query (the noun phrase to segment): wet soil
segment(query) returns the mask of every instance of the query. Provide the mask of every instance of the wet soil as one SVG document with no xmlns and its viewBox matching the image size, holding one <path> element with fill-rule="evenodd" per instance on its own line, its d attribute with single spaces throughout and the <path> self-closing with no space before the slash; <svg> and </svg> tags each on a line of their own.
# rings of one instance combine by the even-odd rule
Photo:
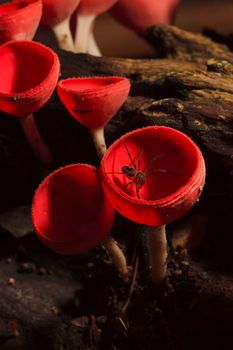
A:
<svg viewBox="0 0 233 350">
<path fill-rule="evenodd" d="M 128 282 L 123 281 L 112 266 L 105 251 L 100 247 L 86 254 L 72 257 L 64 257 L 53 253 L 45 248 L 33 233 L 18 240 L 1 231 L 1 252 L 0 269 L 1 273 L 0 290 L 0 350 L 32 349 L 36 350 L 113 349 L 122 350 L 132 348 L 140 350 L 161 349 L 229 349 L 232 344 L 233 284 L 233 278 L 226 274 L 217 272 L 209 268 L 203 257 L 203 252 L 190 256 L 185 249 L 170 249 L 169 260 L 169 283 L 161 293 L 155 291 L 150 281 L 150 273 L 147 262 L 144 230 L 118 217 L 117 231 L 122 233 L 114 236 L 123 244 L 123 236 L 127 235 L 127 246 L 133 245 L 131 251 L 126 251 L 129 261 L 132 265 L 132 272 Z M 136 274 L 136 281 L 130 294 L 131 281 L 134 273 Z M 136 271 L 136 262 L 140 262 Z"/>
</svg>

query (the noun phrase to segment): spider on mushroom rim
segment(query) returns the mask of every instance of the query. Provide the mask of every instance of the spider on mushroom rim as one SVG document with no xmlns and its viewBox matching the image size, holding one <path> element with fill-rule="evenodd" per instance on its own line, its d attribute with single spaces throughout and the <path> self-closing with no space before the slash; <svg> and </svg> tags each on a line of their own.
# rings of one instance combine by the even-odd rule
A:
<svg viewBox="0 0 233 350">
<path fill-rule="evenodd" d="M 165 152 L 161 152 L 161 153 L 151 158 L 147 165 L 141 171 L 141 158 L 143 154 L 145 148 L 141 148 L 141 151 L 140 151 L 136 162 L 134 161 L 126 144 L 122 141 L 127 153 L 130 160 L 130 165 L 126 165 L 121 168 L 122 172 L 111 172 L 114 174 L 120 174 L 124 175 L 130 180 L 125 186 L 125 188 L 132 184 L 136 184 L 136 194 L 138 199 L 140 199 L 140 190 L 146 182 L 147 177 L 151 174 L 156 172 L 160 172 L 169 173 L 173 175 L 178 176 L 182 174 L 175 171 L 174 171 L 157 167 L 150 170 L 150 168 L 154 161 L 155 161 L 167 155 L 176 151 L 175 147 Z"/>
</svg>

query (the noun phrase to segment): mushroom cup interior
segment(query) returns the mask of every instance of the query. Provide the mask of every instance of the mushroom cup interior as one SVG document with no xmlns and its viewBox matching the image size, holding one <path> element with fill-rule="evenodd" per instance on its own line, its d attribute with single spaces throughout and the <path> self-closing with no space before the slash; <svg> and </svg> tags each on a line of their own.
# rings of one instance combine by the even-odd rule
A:
<svg viewBox="0 0 233 350">
<path fill-rule="evenodd" d="M 60 81 L 58 85 L 58 94 L 64 104 L 72 116 L 85 126 L 91 129 L 103 128 L 107 123 L 119 109 L 127 98 L 130 88 L 130 83 L 128 79 L 121 77 L 94 77 L 92 78 L 71 78 Z"/>
<path fill-rule="evenodd" d="M 13 41 L 0 46 L 0 64 L 1 70 L 0 89 L 0 93 L 7 94 L 12 94 L 23 93 L 40 85 L 49 76 L 55 60 L 53 52 L 44 46 L 34 42 L 28 41 Z"/>
<path fill-rule="evenodd" d="M 117 83 L 121 82 L 125 79 L 124 78 L 118 77 L 95 77 L 91 78 L 73 78 L 64 80 L 60 82 L 61 86 L 65 89 L 78 94 L 79 93 L 88 93 L 86 94 L 93 93 L 97 93 L 104 92 L 106 88 L 108 89 L 111 87 L 115 87 Z"/>
<path fill-rule="evenodd" d="M 12 13 L 17 10 L 24 8 L 24 7 L 28 6 L 29 3 L 26 1 L 20 1 L 22 2 L 18 2 L 8 3 L 0 6 L 0 18 L 3 15 Z"/>
<path fill-rule="evenodd" d="M 102 170 L 103 174 L 118 192 L 140 201 L 159 201 L 173 195 L 185 187 L 193 176 L 198 165 L 198 154 L 199 150 L 191 140 L 183 134 L 173 129 L 165 127 L 149 127 L 144 129 L 143 132 L 137 130 L 128 134 L 119 139 L 111 146 L 103 160 L 102 165 Z M 121 170 L 126 166 L 136 169 L 137 172 L 143 172 L 145 175 L 145 182 L 138 190 L 139 198 L 137 194 L 137 185 Z"/>
</svg>

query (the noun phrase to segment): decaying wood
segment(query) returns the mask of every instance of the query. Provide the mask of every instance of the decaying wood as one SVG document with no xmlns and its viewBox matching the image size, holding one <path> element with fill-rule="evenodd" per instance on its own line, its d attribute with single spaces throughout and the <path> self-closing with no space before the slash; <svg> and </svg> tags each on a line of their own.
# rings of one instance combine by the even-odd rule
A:
<svg viewBox="0 0 233 350">
<path fill-rule="evenodd" d="M 126 131 L 142 126 L 154 124 L 171 126 L 183 131 L 194 139 L 199 145 L 206 156 L 211 168 L 216 168 L 221 174 L 223 169 L 226 176 L 230 176 L 233 169 L 233 75 L 233 55 L 226 46 L 215 43 L 199 34 L 193 34 L 171 26 L 158 25 L 148 30 L 148 39 L 155 48 L 163 47 L 162 54 L 163 58 L 149 59 L 125 59 L 104 57 L 100 58 L 84 55 L 77 55 L 60 51 L 59 55 L 62 63 L 62 77 L 100 75 L 122 75 L 129 78 L 132 85 L 131 94 L 123 109 L 113 120 L 108 129 L 111 136 L 116 137 Z M 229 177 L 227 183 L 231 182 Z"/>
<path fill-rule="evenodd" d="M 163 57 L 176 59 L 187 62 L 194 62 L 201 63 L 206 62 L 206 59 L 214 57 L 217 61 L 226 60 L 231 63 L 233 62 L 233 58 L 231 53 L 227 50 L 227 46 L 218 44 L 214 42 L 208 38 L 200 34 L 197 34 L 185 31 L 179 28 L 172 26 L 161 25 L 157 25 L 149 29 L 145 37 L 152 45 L 156 45 L 156 50 L 161 53 L 159 54 Z"/>
</svg>

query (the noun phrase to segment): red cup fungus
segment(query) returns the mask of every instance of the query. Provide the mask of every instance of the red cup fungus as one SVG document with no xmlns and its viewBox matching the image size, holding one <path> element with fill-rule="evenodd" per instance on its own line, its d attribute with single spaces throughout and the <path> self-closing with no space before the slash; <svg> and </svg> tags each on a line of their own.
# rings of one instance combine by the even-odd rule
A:
<svg viewBox="0 0 233 350">
<path fill-rule="evenodd" d="M 0 44 L 3 44 L 8 41 L 17 40 L 31 40 L 34 36 L 39 25 L 42 13 L 42 4 L 41 0 L 18 0 L 13 2 L 1 5 L 0 6 Z"/>
<path fill-rule="evenodd" d="M 74 47 L 76 52 L 80 52 L 89 53 L 96 56 L 102 56 L 96 43 L 93 34 L 93 27 L 95 19 L 100 14 L 105 12 L 111 8 L 118 0 L 80 0 L 80 3 L 76 10 L 77 14 L 76 23 L 75 40 Z"/>
<path fill-rule="evenodd" d="M 110 12 L 112 16 L 125 26 L 136 31 L 141 32 L 145 31 L 148 27 L 158 23 L 170 24 L 174 22 L 175 14 L 180 0 L 118 0 L 116 4 L 111 8 Z"/>
<path fill-rule="evenodd" d="M 32 114 L 40 109 L 48 100 L 52 94 L 56 86 L 60 69 L 60 65 L 58 57 L 50 48 L 36 42 L 30 41 L 12 41 L 0 46 L 0 65 L 1 69 L 0 92 L 0 110 L 15 116 L 19 120 L 27 138 L 37 156 L 44 162 L 47 163 L 51 161 L 51 155 L 49 150 L 43 141 L 38 131 Z"/>
<path fill-rule="evenodd" d="M 35 192 L 32 209 L 32 220 L 37 234 L 41 241 L 48 247 L 54 251 L 61 254 L 79 254 L 97 246 L 100 242 L 107 250 L 120 271 L 124 272 L 126 263 L 123 259 L 123 268 L 122 265 L 122 257 L 119 253 L 119 248 L 114 240 L 108 236 L 114 222 L 114 209 L 105 195 L 102 188 L 98 170 L 92 166 L 84 164 L 72 164 L 56 170 L 46 177 Z"/>
<path fill-rule="evenodd" d="M 43 10 L 41 24 L 51 27 L 57 39 L 60 48 L 70 51 L 74 50 L 72 37 L 70 29 L 70 18 L 75 9 L 79 5 L 80 0 L 42 0 L 43 4 Z"/>
<path fill-rule="evenodd" d="M 161 285 L 166 275 L 166 264 L 167 250 L 165 230 L 165 225 L 172 222 L 182 216 L 193 206 L 200 196 L 205 180 L 205 164 L 201 152 L 192 140 L 184 134 L 172 128 L 160 126 L 152 126 L 133 131 L 126 134 L 112 144 L 101 161 L 101 172 L 103 188 L 115 209 L 127 218 L 131 220 L 148 226 L 152 273 L 152 279 L 157 286 Z"/>
<path fill-rule="evenodd" d="M 18 0 L 13 2 L 0 5 L 0 45 L 8 41 L 17 40 L 31 40 L 34 36 L 39 24 L 41 18 L 42 12 L 42 4 L 41 0 Z"/>
<path fill-rule="evenodd" d="M 89 128 L 93 138 L 99 156 L 102 157 L 106 150 L 106 147 L 104 137 L 104 127 L 122 105 L 126 99 L 128 95 L 130 87 L 130 83 L 128 79 L 121 77 L 92 77 L 88 78 L 72 78 L 63 80 L 58 83 L 58 95 L 70 114 L 82 124 Z"/>
</svg>

